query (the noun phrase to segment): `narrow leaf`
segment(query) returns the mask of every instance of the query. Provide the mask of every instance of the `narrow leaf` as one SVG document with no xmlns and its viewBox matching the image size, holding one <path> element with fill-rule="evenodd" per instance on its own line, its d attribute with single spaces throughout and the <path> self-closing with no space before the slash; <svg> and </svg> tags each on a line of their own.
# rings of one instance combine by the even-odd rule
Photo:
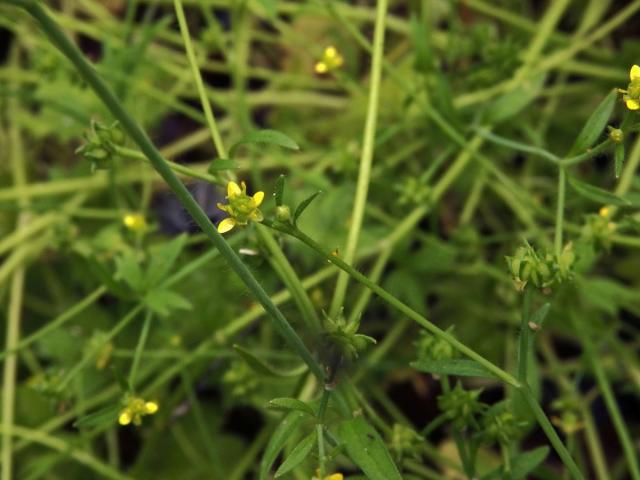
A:
<svg viewBox="0 0 640 480">
<path fill-rule="evenodd" d="M 528 475 L 539 465 L 545 460 L 550 450 L 548 446 L 543 446 L 521 454 L 514 458 L 512 464 L 512 478 L 515 480 L 523 478 L 528 478 Z"/>
<path fill-rule="evenodd" d="M 275 479 L 287 473 L 302 463 L 313 449 L 316 439 L 316 432 L 314 431 L 303 439 L 291 452 L 275 473 Z"/>
<path fill-rule="evenodd" d="M 322 191 L 318 191 L 300 203 L 296 209 L 293 216 L 293 222 L 296 227 L 297 225 L 297 221 L 300 216 L 304 211 L 315 199 L 321 192 Z"/>
<path fill-rule="evenodd" d="M 276 206 L 281 206 L 283 202 L 283 196 L 285 181 L 285 175 L 280 175 L 277 180 L 275 186 L 275 194 L 274 192 Z"/>
<path fill-rule="evenodd" d="M 245 144 L 267 144 L 274 145 L 293 150 L 299 150 L 297 143 L 285 134 L 275 130 L 264 129 L 251 132 L 244 136 L 231 147 L 229 151 L 229 155 L 232 159 L 238 147 Z"/>
<path fill-rule="evenodd" d="M 266 448 L 260 464 L 260 469 L 259 480 L 266 480 L 269 472 L 279 453 L 295 431 L 305 416 L 302 412 L 294 411 L 285 416 L 274 432 Z"/>
<path fill-rule="evenodd" d="M 93 428 L 106 426 L 116 422 L 120 409 L 119 405 L 111 405 L 95 412 L 82 417 L 75 421 L 72 425 L 76 428 Z"/>
<path fill-rule="evenodd" d="M 617 94 L 613 89 L 602 101 L 596 108 L 588 119 L 567 156 L 570 157 L 578 153 L 585 151 L 594 144 L 605 128 L 611 115 L 616 102 Z"/>
<path fill-rule="evenodd" d="M 544 84 L 546 78 L 544 74 L 538 74 L 528 79 L 517 87 L 498 98 L 487 113 L 486 120 L 490 123 L 495 124 L 514 116 L 522 110 L 536 98 Z"/>
<path fill-rule="evenodd" d="M 315 416 L 315 413 L 311 406 L 306 403 L 294 398 L 282 397 L 284 398 L 276 398 L 271 400 L 268 405 L 269 408 L 277 410 L 290 411 L 296 410 L 307 414 L 313 417 Z"/>
<path fill-rule="evenodd" d="M 256 356 L 248 350 L 236 344 L 233 347 L 236 352 L 247 362 L 248 366 L 258 373 L 266 376 L 278 378 L 284 378 L 297 376 L 305 372 L 307 368 L 305 365 L 295 368 L 289 371 L 281 371 L 271 366 Z"/>
<path fill-rule="evenodd" d="M 412 367 L 422 372 L 441 375 L 451 375 L 490 378 L 494 378 L 494 375 L 479 363 L 469 359 L 459 359 L 433 360 L 423 359 L 415 362 L 411 363 Z"/>
<path fill-rule="evenodd" d="M 600 204 L 608 204 L 620 206 L 630 205 L 628 201 L 620 197 L 619 197 L 608 191 L 580 181 L 570 176 L 567 176 L 570 186 L 581 196 Z"/>
<path fill-rule="evenodd" d="M 370 425 L 366 421 L 363 417 L 356 417 L 341 423 L 338 427 L 338 434 L 341 441 L 345 446 L 346 451 L 348 455 L 357 466 L 361 469 L 368 479 L 373 480 L 401 480 L 402 478 L 385 444 L 375 429 Z"/>
</svg>

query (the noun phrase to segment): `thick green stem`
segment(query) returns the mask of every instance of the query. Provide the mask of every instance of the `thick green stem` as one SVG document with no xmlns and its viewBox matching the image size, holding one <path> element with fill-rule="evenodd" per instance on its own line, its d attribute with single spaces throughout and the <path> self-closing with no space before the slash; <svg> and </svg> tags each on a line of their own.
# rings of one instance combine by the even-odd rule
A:
<svg viewBox="0 0 640 480">
<path fill-rule="evenodd" d="M 22 6 L 37 20 L 48 37 L 74 65 L 81 76 L 95 92 L 163 178 L 196 223 L 212 242 L 253 295 L 270 315 L 277 330 L 304 361 L 319 379 L 323 378 L 322 369 L 300 338 L 251 273 L 238 256 L 219 233 L 206 214 L 180 181 L 144 131 L 127 111 L 123 107 L 108 86 L 86 60 L 78 49 L 65 35 L 55 21 L 51 19 L 39 3 L 26 0 L 16 3 Z"/>
</svg>

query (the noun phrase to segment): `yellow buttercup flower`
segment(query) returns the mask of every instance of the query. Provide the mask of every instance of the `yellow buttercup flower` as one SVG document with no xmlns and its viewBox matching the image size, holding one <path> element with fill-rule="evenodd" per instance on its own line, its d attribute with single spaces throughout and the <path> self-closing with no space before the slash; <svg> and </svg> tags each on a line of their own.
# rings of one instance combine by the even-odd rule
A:
<svg viewBox="0 0 640 480">
<path fill-rule="evenodd" d="M 141 424 L 143 416 L 152 415 L 158 411 L 159 407 L 158 403 L 154 401 L 146 401 L 139 397 L 129 397 L 126 402 L 126 406 L 121 411 L 118 418 L 118 424 L 125 426 L 131 423 L 137 426 Z"/>
<path fill-rule="evenodd" d="M 147 228 L 147 223 L 144 216 L 139 213 L 129 213 L 123 216 L 122 221 L 125 227 L 130 230 L 136 232 L 144 232 Z"/>
<path fill-rule="evenodd" d="M 636 65 L 633 65 L 630 70 L 629 77 L 630 75 L 630 82 L 626 90 L 619 89 L 620 92 L 624 94 L 623 99 L 628 109 L 632 110 L 636 110 L 640 109 L 640 66 Z"/>
<path fill-rule="evenodd" d="M 251 196 L 247 195 L 245 182 L 241 182 L 239 186 L 236 182 L 230 181 L 227 187 L 227 196 L 228 204 L 224 205 L 220 203 L 217 204 L 218 208 L 226 212 L 230 216 L 218 223 L 218 232 L 223 233 L 230 231 L 237 225 L 245 225 L 250 221 L 254 221 L 259 222 L 263 220 L 263 216 L 259 208 L 264 198 L 264 192 L 260 191 Z"/>
<path fill-rule="evenodd" d="M 343 57 L 337 50 L 334 46 L 327 46 L 324 51 L 321 60 L 315 64 L 315 69 L 316 73 L 321 74 L 325 74 L 330 72 L 339 68 L 343 65 L 344 61 Z"/>
</svg>

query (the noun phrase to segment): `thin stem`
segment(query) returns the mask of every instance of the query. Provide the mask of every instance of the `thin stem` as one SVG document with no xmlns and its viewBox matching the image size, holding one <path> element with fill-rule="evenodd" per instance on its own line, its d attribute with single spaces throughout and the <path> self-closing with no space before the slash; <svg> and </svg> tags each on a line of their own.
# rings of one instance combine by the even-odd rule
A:
<svg viewBox="0 0 640 480">
<path fill-rule="evenodd" d="M 215 147 L 220 158 L 227 158 L 227 153 L 223 143 L 202 79 L 191 40 L 188 27 L 181 0 L 174 0 L 174 4 L 176 15 L 179 25 L 192 74 L 197 88 L 200 99 Z"/>
<path fill-rule="evenodd" d="M 137 345 L 135 350 L 130 372 L 129 377 L 129 385 L 135 392 L 135 383 L 138 367 L 142 357 L 150 329 L 153 317 L 153 314 L 151 310 L 147 310 L 141 330 Z"/>
<path fill-rule="evenodd" d="M 531 304 L 532 287 L 528 286 L 524 288 L 522 303 L 522 313 L 520 329 L 518 356 L 518 380 L 523 383 L 527 383 L 528 369 L 528 363 L 530 344 L 529 336 L 530 330 L 529 323 Z"/>
<path fill-rule="evenodd" d="M 351 225 L 345 250 L 345 260 L 348 264 L 353 262 L 363 221 L 370 180 L 372 162 L 373 158 L 380 89 L 385 30 L 385 20 L 387 9 L 387 0 L 378 0 L 377 4 L 372 57 L 370 89 L 358 178 L 354 203 L 351 219 Z M 330 316 L 335 316 L 343 303 L 350 275 L 340 272 L 330 309 Z"/>
<path fill-rule="evenodd" d="M 144 131 L 121 104 L 104 81 L 86 60 L 78 49 L 65 35 L 55 21 L 51 19 L 39 3 L 28 1 L 24 5 L 27 11 L 37 20 L 48 37 L 74 65 L 81 76 L 95 92 L 129 135 L 151 162 L 154 167 L 163 178 L 193 219 L 207 236 L 253 295 L 270 315 L 276 329 L 305 362 L 319 379 L 323 379 L 323 371 L 303 342 L 243 262 L 219 233 L 207 215 L 174 173 L 170 167 Z"/>
<path fill-rule="evenodd" d="M 564 168 L 561 165 L 558 170 L 558 187 L 557 206 L 554 241 L 554 249 L 556 257 L 559 258 L 562 252 L 564 218 L 565 191 L 566 183 L 566 173 Z"/>
<path fill-rule="evenodd" d="M 206 181 L 213 184 L 219 184 L 221 181 L 214 176 L 169 160 L 165 160 L 173 171 L 186 176 Z M 149 159 L 143 153 L 129 148 L 116 146 L 115 149 L 118 154 L 124 157 L 143 161 L 150 163 Z"/>
</svg>

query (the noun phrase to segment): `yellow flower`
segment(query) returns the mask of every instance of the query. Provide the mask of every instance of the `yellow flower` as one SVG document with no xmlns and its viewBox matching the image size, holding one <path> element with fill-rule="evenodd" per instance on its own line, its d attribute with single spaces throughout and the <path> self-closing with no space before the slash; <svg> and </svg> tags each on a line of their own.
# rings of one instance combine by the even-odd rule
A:
<svg viewBox="0 0 640 480">
<path fill-rule="evenodd" d="M 147 228 L 147 223 L 144 216 L 139 213 L 129 213 L 123 216 L 122 221 L 125 227 L 130 230 L 136 232 L 144 232 Z"/>
<path fill-rule="evenodd" d="M 630 75 L 630 82 L 626 90 L 620 89 L 620 92 L 624 93 L 623 98 L 625 102 L 628 109 L 632 110 L 636 110 L 640 109 L 640 66 L 636 65 L 633 65 L 630 70 L 629 77 Z"/>
<path fill-rule="evenodd" d="M 608 217 L 611 212 L 610 213 L 610 208 L 606 206 L 602 206 L 599 211 L 599 215 L 602 217 Z"/>
<path fill-rule="evenodd" d="M 125 426 L 131 423 L 137 426 L 141 424 L 143 416 L 152 415 L 158 411 L 159 407 L 158 403 L 154 401 L 146 401 L 139 397 L 129 397 L 126 402 L 126 406 L 121 411 L 118 418 L 118 424 Z"/>
<path fill-rule="evenodd" d="M 259 208 L 264 198 L 264 192 L 260 191 L 251 196 L 247 195 L 245 182 L 241 182 L 240 187 L 236 182 L 230 181 L 227 187 L 227 196 L 228 204 L 224 205 L 220 203 L 217 204 L 218 208 L 226 212 L 230 216 L 218 223 L 218 232 L 223 233 L 227 232 L 232 229 L 237 225 L 245 225 L 250 221 L 260 222 L 264 218 Z"/>
<path fill-rule="evenodd" d="M 334 46 L 327 46 L 324 51 L 321 60 L 315 64 L 315 69 L 316 73 L 321 74 L 325 74 L 337 69 L 341 67 L 344 62 L 343 58 Z"/>
<path fill-rule="evenodd" d="M 327 476 L 325 476 L 323 480 L 344 480 L 344 478 L 343 474 L 339 473 L 335 473 Z M 319 480 L 319 471 L 317 470 L 315 476 L 310 480 Z"/>
</svg>

